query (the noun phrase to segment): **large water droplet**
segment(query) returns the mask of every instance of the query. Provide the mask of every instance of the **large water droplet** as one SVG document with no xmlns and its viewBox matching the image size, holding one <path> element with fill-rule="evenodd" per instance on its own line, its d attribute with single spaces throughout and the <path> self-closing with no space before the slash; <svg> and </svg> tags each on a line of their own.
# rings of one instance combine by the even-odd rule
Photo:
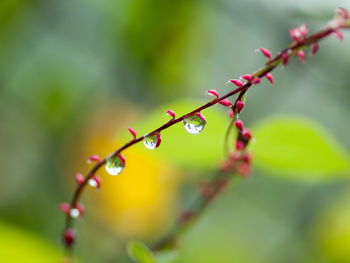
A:
<svg viewBox="0 0 350 263">
<path fill-rule="evenodd" d="M 72 208 L 70 211 L 70 216 L 73 218 L 78 218 L 80 216 L 80 212 L 79 209 L 75 208 Z"/>
<path fill-rule="evenodd" d="M 143 140 L 144 145 L 149 149 L 153 149 L 157 148 L 160 144 L 161 140 L 160 134 L 158 133 L 153 133 L 145 136 Z"/>
<path fill-rule="evenodd" d="M 193 115 L 188 117 L 183 120 L 184 126 L 187 132 L 188 132 L 191 134 L 197 134 L 201 132 L 204 128 L 206 124 L 206 121 L 203 115 L 199 113 L 197 113 Z"/>
<path fill-rule="evenodd" d="M 106 170 L 109 174 L 114 176 L 120 174 L 123 170 L 125 166 L 125 160 L 119 156 L 112 156 L 107 159 L 105 168 Z"/>
</svg>

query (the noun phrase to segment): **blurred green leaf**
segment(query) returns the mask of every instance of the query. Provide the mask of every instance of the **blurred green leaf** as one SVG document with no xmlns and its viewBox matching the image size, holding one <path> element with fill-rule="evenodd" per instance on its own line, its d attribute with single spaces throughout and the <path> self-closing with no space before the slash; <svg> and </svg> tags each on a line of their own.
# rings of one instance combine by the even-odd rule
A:
<svg viewBox="0 0 350 263">
<path fill-rule="evenodd" d="M 162 142 L 159 148 L 154 151 L 158 156 L 178 165 L 189 168 L 202 169 L 207 169 L 211 167 L 215 167 L 223 156 L 223 140 L 228 121 L 229 121 L 225 112 L 220 111 L 219 106 L 202 112 L 207 121 L 207 124 L 201 133 L 196 135 L 190 134 L 184 129 L 183 123 L 179 123 L 161 133 L 162 138 Z M 165 115 L 166 110 L 171 109 L 175 111 L 178 117 L 193 110 L 204 103 L 204 101 L 189 100 L 185 101 L 177 101 L 160 107 L 152 112 L 148 113 L 135 127 L 140 136 L 141 132 L 146 133 L 168 121 L 171 117 Z"/>
<path fill-rule="evenodd" d="M 253 132 L 256 142 L 252 147 L 256 158 L 256 164 L 277 176 L 293 179 L 312 180 L 331 179 L 348 176 L 349 168 L 349 159 L 345 151 L 323 127 L 313 121 L 303 117 L 283 116 L 277 116 L 263 120 L 253 128 Z"/>
<path fill-rule="evenodd" d="M 152 252 L 149 249 L 146 245 L 141 242 L 137 241 L 129 241 L 127 245 L 127 251 L 129 256 L 134 262 L 141 263 L 155 263 Z"/>
<path fill-rule="evenodd" d="M 158 263 L 174 263 L 178 262 L 179 256 L 179 252 L 175 250 L 167 250 L 165 251 L 161 251 L 156 253 L 155 256 L 155 262 Z"/>
<path fill-rule="evenodd" d="M 41 238 L 31 233 L 25 231 L 21 229 L 8 225 L 4 223 L 0 222 L 0 252 L 1 250 L 0 256 L 1 262 L 15 262 L 38 263 L 46 263 L 48 262 L 57 263 L 61 262 L 61 258 L 62 256 L 60 251 Z"/>
</svg>

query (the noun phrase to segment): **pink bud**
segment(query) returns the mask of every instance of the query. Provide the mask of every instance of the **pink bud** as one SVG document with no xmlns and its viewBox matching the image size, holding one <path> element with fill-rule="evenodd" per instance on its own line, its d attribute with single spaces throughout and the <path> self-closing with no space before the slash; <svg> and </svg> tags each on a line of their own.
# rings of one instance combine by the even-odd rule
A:
<svg viewBox="0 0 350 263">
<path fill-rule="evenodd" d="M 311 46 L 311 53 L 312 55 L 316 54 L 317 50 L 318 52 L 319 46 L 318 42 L 314 42 Z"/>
<path fill-rule="evenodd" d="M 238 102 L 237 100 L 236 107 L 237 113 L 240 113 L 244 106 L 244 102 L 240 100 Z"/>
<path fill-rule="evenodd" d="M 232 104 L 228 99 L 224 99 L 218 102 L 218 103 L 222 105 L 228 107 L 226 106 L 231 106 Z"/>
<path fill-rule="evenodd" d="M 243 129 L 243 122 L 240 120 L 238 118 L 235 122 L 235 126 L 236 126 L 238 130 L 242 131 Z"/>
<path fill-rule="evenodd" d="M 232 109 L 231 108 L 228 110 L 228 114 L 229 118 L 231 118 L 232 119 L 234 114 Z"/>
<path fill-rule="evenodd" d="M 252 82 L 252 84 L 255 84 L 253 85 L 258 84 L 262 81 L 261 80 L 260 77 L 255 77 Z"/>
<path fill-rule="evenodd" d="M 272 85 L 274 85 L 274 79 L 272 75 L 273 74 L 267 73 L 265 76 Z"/>
<path fill-rule="evenodd" d="M 75 234 L 74 230 L 69 228 L 70 229 L 66 229 L 63 235 L 63 241 L 66 246 L 69 247 L 74 243 L 75 238 Z"/>
<path fill-rule="evenodd" d="M 134 139 L 136 139 L 137 136 L 136 131 L 137 130 L 132 129 L 134 128 L 128 127 L 129 132 L 131 133 Z"/>
<path fill-rule="evenodd" d="M 175 119 L 176 115 L 174 111 L 171 110 L 167 110 L 166 113 L 167 114 L 173 118 L 171 119 Z"/>
<path fill-rule="evenodd" d="M 161 142 L 161 138 L 160 133 L 156 133 L 156 138 L 157 136 L 155 148 L 159 147 L 159 146 Z"/>
<path fill-rule="evenodd" d="M 101 158 L 97 155 L 93 155 L 89 157 L 88 156 L 87 163 L 90 163 L 94 161 L 95 162 L 99 163 L 101 160 Z"/>
<path fill-rule="evenodd" d="M 244 74 L 246 75 L 241 76 L 241 78 L 247 81 L 249 81 L 253 80 L 253 76 L 249 74 Z"/>
<path fill-rule="evenodd" d="M 342 41 L 343 39 L 343 34 L 339 31 L 334 31 L 334 33 L 338 39 Z"/>
<path fill-rule="evenodd" d="M 247 152 L 249 153 L 246 153 L 243 157 L 243 161 L 247 163 L 251 163 L 252 157 L 251 153 Z"/>
<path fill-rule="evenodd" d="M 285 53 L 282 54 L 283 64 L 284 66 L 288 66 L 287 65 L 289 61 L 289 55 Z"/>
<path fill-rule="evenodd" d="M 203 115 L 199 112 L 198 111 L 195 115 L 199 116 L 205 123 L 207 123 L 205 118 L 204 115 Z"/>
<path fill-rule="evenodd" d="M 292 39 L 297 42 L 301 36 L 301 33 L 299 28 L 293 28 L 289 30 L 289 33 Z"/>
<path fill-rule="evenodd" d="M 119 157 L 123 165 L 124 166 L 125 166 L 126 158 L 120 153 L 118 153 L 118 157 Z"/>
<path fill-rule="evenodd" d="M 271 60 L 271 54 L 270 50 L 267 49 L 263 47 L 260 47 L 259 49 L 263 54 L 265 56 L 270 60 Z"/>
<path fill-rule="evenodd" d="M 302 24 L 299 28 L 300 33 L 302 37 L 306 37 L 306 36 L 308 32 L 308 28 L 306 24 Z"/>
<path fill-rule="evenodd" d="M 243 84 L 240 80 L 234 79 L 230 80 L 230 82 L 234 84 L 238 87 L 242 87 L 243 85 Z"/>
<path fill-rule="evenodd" d="M 214 89 L 210 89 L 212 90 L 208 90 L 207 93 L 208 94 L 216 97 L 217 99 L 219 96 L 218 91 Z"/>
<path fill-rule="evenodd" d="M 337 8 L 337 11 L 338 15 L 339 15 L 345 19 L 345 20 L 349 19 L 349 15 L 347 10 L 343 8 L 339 7 L 341 8 Z"/>
<path fill-rule="evenodd" d="M 241 176 L 245 178 L 249 175 L 251 171 L 251 167 L 250 164 L 246 163 L 241 163 L 237 168 L 237 173 L 241 175 Z"/>
<path fill-rule="evenodd" d="M 96 175 L 94 175 L 89 179 L 89 183 L 90 185 L 99 189 L 102 181 L 100 177 Z"/>
<path fill-rule="evenodd" d="M 68 214 L 71 208 L 70 204 L 68 203 L 61 203 L 59 206 L 59 210 L 65 214 Z"/>
<path fill-rule="evenodd" d="M 80 185 L 85 181 L 85 180 L 84 176 L 82 174 L 78 173 L 76 173 L 75 178 L 75 179 L 79 186 Z"/>
<path fill-rule="evenodd" d="M 243 142 L 238 140 L 237 140 L 235 144 L 236 144 L 236 148 L 238 151 L 243 150 L 245 146 Z"/>
<path fill-rule="evenodd" d="M 305 63 L 305 55 L 303 50 L 299 50 L 297 53 L 298 58 L 304 63 Z"/>
<path fill-rule="evenodd" d="M 246 138 L 248 140 L 250 140 L 252 137 L 251 133 L 249 129 L 244 129 L 242 132 L 242 136 Z"/>
</svg>

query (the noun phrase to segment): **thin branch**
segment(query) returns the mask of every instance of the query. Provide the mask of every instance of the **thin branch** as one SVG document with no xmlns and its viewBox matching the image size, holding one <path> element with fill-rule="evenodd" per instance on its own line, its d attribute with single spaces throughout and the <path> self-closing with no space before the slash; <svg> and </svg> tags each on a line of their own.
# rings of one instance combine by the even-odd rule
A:
<svg viewBox="0 0 350 263">
<path fill-rule="evenodd" d="M 283 57 L 286 56 L 290 57 L 296 55 L 298 51 L 303 49 L 310 45 L 319 41 L 325 38 L 331 34 L 342 28 L 350 28 L 350 20 L 347 20 L 346 23 L 336 28 L 328 28 L 312 35 L 303 38 L 291 44 L 274 58 L 267 62 L 264 67 L 253 73 L 252 77 L 256 78 L 257 77 L 262 78 L 268 73 L 275 69 L 278 65 L 283 63 Z M 158 133 L 182 121 L 186 118 L 196 113 L 211 107 L 221 101 L 234 95 L 239 93 L 238 97 L 234 105 L 235 106 L 237 102 L 253 84 L 252 81 L 248 81 L 241 87 L 239 87 L 229 92 L 222 97 L 216 98 L 209 102 L 176 119 L 172 119 L 158 128 L 148 133 Z M 133 145 L 142 141 L 145 136 L 141 136 L 130 141 L 99 162 L 95 164 L 85 177 L 83 182 L 78 185 L 71 200 L 70 204 L 71 208 L 76 206 L 88 182 L 106 162 L 108 158 L 116 156 Z M 73 228 L 74 219 L 71 217 L 70 213 L 67 213 L 65 222 L 64 233 L 68 230 Z M 72 243 L 64 243 L 68 257 L 72 252 L 73 247 Z M 202 202 L 199 206 L 199 211 L 203 210 L 209 202 Z"/>
</svg>

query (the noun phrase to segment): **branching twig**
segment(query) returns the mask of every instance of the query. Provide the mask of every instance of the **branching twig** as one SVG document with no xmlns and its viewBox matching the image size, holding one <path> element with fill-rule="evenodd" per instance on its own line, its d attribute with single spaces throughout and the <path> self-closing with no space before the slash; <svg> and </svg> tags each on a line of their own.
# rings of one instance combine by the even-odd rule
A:
<svg viewBox="0 0 350 263">
<path fill-rule="evenodd" d="M 242 99 L 246 92 L 251 86 L 259 83 L 261 78 L 265 77 L 273 84 L 273 79 L 271 73 L 279 64 L 287 65 L 290 57 L 296 55 L 304 62 L 305 59 L 303 50 L 307 47 L 311 46 L 313 55 L 318 49 L 318 42 L 330 35 L 334 34 L 341 38 L 343 38 L 339 30 L 345 28 L 350 28 L 350 21 L 346 11 L 340 9 L 335 19 L 331 21 L 326 29 L 316 33 L 307 37 L 307 29 L 305 25 L 299 28 L 293 29 L 289 32 L 295 41 L 275 57 L 271 58 L 269 51 L 263 48 L 260 49 L 264 55 L 268 57 L 268 60 L 262 68 L 250 75 L 245 75 L 241 77 L 246 81 L 243 83 L 238 80 L 232 80 L 231 82 L 237 85 L 237 88 L 220 97 L 217 95 L 214 99 L 207 103 L 176 119 L 175 114 L 171 113 L 172 119 L 166 123 L 147 134 L 158 134 L 162 131 L 218 103 L 231 107 L 234 117 L 238 114 L 244 105 Z M 211 190 L 205 194 L 202 194 L 199 200 L 194 204 L 193 215 L 184 216 L 172 230 L 153 247 L 156 249 L 163 247 L 176 237 L 175 236 L 182 232 L 185 227 L 184 222 L 194 216 L 198 216 L 210 202 L 209 201 L 219 193 L 227 180 L 226 173 L 229 169 L 223 169 L 217 175 L 211 184 Z M 79 183 L 69 204 L 69 209 L 78 208 L 81 195 L 90 179 L 94 178 L 97 171 L 106 163 L 108 158 L 118 156 L 126 149 L 144 140 L 146 135 L 137 138 L 133 131 L 134 139 L 130 141 L 102 160 L 96 159 L 96 163 L 85 177 L 81 177 Z M 74 219 L 71 213 L 65 209 L 61 210 L 65 210 L 66 218 L 63 236 L 64 245 L 69 256 L 71 254 L 75 238 L 73 227 Z M 237 141 L 244 142 L 243 148 L 239 149 L 240 145 L 235 144 L 239 151 L 244 149 L 248 142 L 244 136 L 240 135 Z M 234 104 L 228 103 L 227 98 L 239 93 Z M 230 129 L 234 125 L 230 124 Z"/>
</svg>

